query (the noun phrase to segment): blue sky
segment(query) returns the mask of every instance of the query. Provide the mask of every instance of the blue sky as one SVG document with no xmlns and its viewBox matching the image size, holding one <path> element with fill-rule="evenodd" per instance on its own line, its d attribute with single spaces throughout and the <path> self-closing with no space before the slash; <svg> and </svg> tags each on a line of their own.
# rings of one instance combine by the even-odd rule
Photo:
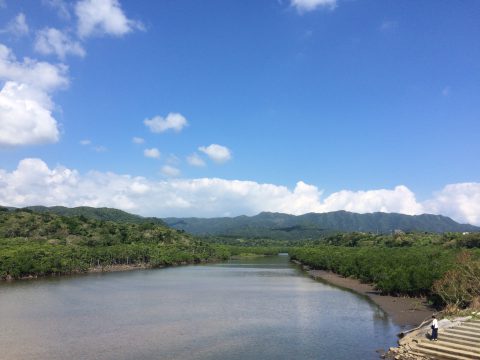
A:
<svg viewBox="0 0 480 360">
<path fill-rule="evenodd" d="M 13 206 L 44 204 L 111 206 L 146 215 L 207 216 L 250 214 L 265 210 L 297 213 L 343 209 L 360 212 L 391 211 L 415 214 L 424 212 L 441 213 L 465 222 L 480 223 L 480 143 L 477 136 L 480 131 L 480 3 L 476 1 L 454 1 L 284 0 L 200 1 L 56 0 L 0 2 L 0 83 L 0 203 Z"/>
</svg>

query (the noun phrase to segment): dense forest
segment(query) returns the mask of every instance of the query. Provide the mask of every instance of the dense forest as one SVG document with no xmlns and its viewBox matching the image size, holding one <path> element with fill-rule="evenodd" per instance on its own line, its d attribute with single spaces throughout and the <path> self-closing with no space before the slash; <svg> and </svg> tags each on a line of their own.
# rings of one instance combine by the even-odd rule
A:
<svg viewBox="0 0 480 360">
<path fill-rule="evenodd" d="M 301 247 L 289 247 L 291 258 L 315 269 L 328 270 L 347 277 L 354 277 L 365 283 L 373 283 L 383 294 L 417 296 L 427 296 L 435 306 L 453 305 L 459 308 L 467 307 L 473 304 L 480 307 L 480 233 L 447 233 L 443 234 L 415 233 L 410 234 L 399 232 L 392 235 L 379 235 L 364 233 L 347 233 L 331 235 L 313 242 L 304 243 Z"/>
<path fill-rule="evenodd" d="M 45 212 L 36 212 L 29 209 L 9 210 L 3 207 L 0 212 L 0 279 L 65 274 L 84 272 L 95 267 L 103 268 L 108 266 L 123 264 L 129 265 L 138 264 L 154 267 L 183 263 L 193 263 L 227 258 L 230 254 L 226 247 L 211 245 L 192 238 L 183 232 L 161 225 L 147 222 L 137 223 L 105 221 L 86 217 L 82 215 L 67 217 Z"/>
<path fill-rule="evenodd" d="M 47 207 L 43 206 L 32 206 L 24 208 L 24 210 L 32 210 L 36 212 L 49 213 L 69 217 L 82 216 L 89 219 L 117 222 L 120 223 L 151 223 L 159 225 L 166 225 L 160 218 L 152 217 L 144 217 L 126 212 L 118 209 L 110 208 L 98 208 L 83 206 L 71 208 L 60 206 Z M 12 210 L 16 210 L 13 207 Z"/>
</svg>

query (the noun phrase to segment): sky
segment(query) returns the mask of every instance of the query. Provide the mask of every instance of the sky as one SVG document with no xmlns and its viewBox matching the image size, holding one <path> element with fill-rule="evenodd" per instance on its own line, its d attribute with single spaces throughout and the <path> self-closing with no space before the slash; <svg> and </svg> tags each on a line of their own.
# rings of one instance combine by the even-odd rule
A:
<svg viewBox="0 0 480 360">
<path fill-rule="evenodd" d="M 8 206 L 48 205 L 114 207 L 145 216 L 194 216 L 201 217 L 251 215 L 266 211 L 296 214 L 345 210 L 363 213 L 379 211 L 412 214 L 430 213 L 451 216 L 455 221 L 480 224 L 480 1 L 426 0 L 419 2 L 391 0 L 71 0 L 0 0 L 0 205 Z"/>
</svg>

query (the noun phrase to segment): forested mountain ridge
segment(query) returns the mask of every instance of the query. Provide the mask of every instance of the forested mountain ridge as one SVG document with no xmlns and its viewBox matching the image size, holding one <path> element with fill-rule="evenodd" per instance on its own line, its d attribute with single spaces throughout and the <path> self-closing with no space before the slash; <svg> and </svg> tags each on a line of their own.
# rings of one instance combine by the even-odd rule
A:
<svg viewBox="0 0 480 360">
<path fill-rule="evenodd" d="M 361 214 L 344 211 L 337 211 L 326 213 L 310 213 L 298 216 L 278 213 L 263 212 L 254 216 L 246 216 L 215 218 L 164 218 L 165 223 L 174 228 L 183 230 L 196 235 L 217 235 L 247 237 L 263 237 L 283 239 L 311 238 L 334 232 L 368 232 L 386 234 L 398 230 L 409 232 L 432 232 L 436 233 L 449 232 L 475 232 L 480 231 L 480 227 L 467 224 L 460 224 L 448 217 L 428 214 L 416 215 L 407 215 L 395 213 L 381 213 L 381 212 Z"/>
<path fill-rule="evenodd" d="M 254 216 L 221 217 L 217 218 L 171 218 L 144 217 L 113 208 L 97 208 L 84 206 L 71 208 L 60 206 L 47 207 L 43 206 L 32 206 L 24 208 L 39 213 L 51 213 L 66 217 L 77 217 L 81 216 L 87 219 L 120 223 L 166 225 L 196 235 L 218 235 L 254 238 L 266 238 L 292 240 L 297 239 L 314 238 L 336 232 L 368 232 L 382 234 L 387 234 L 397 230 L 408 232 L 432 232 L 436 233 L 449 232 L 480 232 L 480 227 L 467 224 L 460 224 L 448 217 L 428 214 L 416 215 L 407 215 L 395 213 L 384 213 L 380 212 L 361 214 L 344 211 L 338 211 L 326 213 L 310 213 L 298 216 L 281 213 L 263 212 Z"/>
<path fill-rule="evenodd" d="M 60 206 L 44 207 L 46 206 L 30 206 L 25 208 L 36 212 L 49 213 L 68 217 L 83 216 L 88 219 L 117 222 L 118 223 L 134 223 L 138 224 L 145 223 L 151 223 L 159 225 L 166 225 L 160 218 L 152 217 L 144 217 L 126 212 L 118 209 L 105 207 L 99 208 L 83 206 L 71 208 Z"/>
<path fill-rule="evenodd" d="M 78 243 L 92 245 L 109 245 L 117 243 L 151 242 L 174 243 L 190 243 L 192 240 L 190 236 L 179 230 L 171 228 L 164 224 L 156 224 L 152 222 L 133 223 L 118 221 L 110 221 L 100 220 L 82 215 L 78 216 L 64 216 L 49 212 L 40 212 L 25 208 L 7 211 L 0 211 L 0 239 L 24 239 L 30 241 L 42 242 L 48 240 L 55 243 Z"/>
</svg>

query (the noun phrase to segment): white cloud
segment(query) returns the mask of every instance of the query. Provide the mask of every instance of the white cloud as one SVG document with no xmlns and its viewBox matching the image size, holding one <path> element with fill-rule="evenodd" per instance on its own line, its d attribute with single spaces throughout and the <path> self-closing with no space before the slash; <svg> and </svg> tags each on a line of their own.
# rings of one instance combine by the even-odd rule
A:
<svg viewBox="0 0 480 360">
<path fill-rule="evenodd" d="M 0 44 L 0 79 L 14 81 L 20 83 L 24 83 L 43 91 L 52 91 L 56 89 L 65 87 L 68 85 L 69 81 L 66 75 L 68 67 L 62 64 L 55 65 L 45 62 L 41 62 L 28 58 L 24 58 L 23 62 L 19 62 L 9 48 L 2 44 Z"/>
<path fill-rule="evenodd" d="M 295 7 L 299 12 L 306 12 L 315 10 L 319 8 L 325 8 L 333 10 L 337 5 L 337 0 L 291 0 L 291 6 Z"/>
<path fill-rule="evenodd" d="M 144 151 L 144 155 L 145 157 L 154 158 L 160 158 L 160 153 L 158 149 L 156 148 L 153 148 L 149 149 L 145 149 Z"/>
<path fill-rule="evenodd" d="M 122 36 L 136 29 L 143 30 L 144 28 L 141 23 L 127 18 L 122 9 L 118 0 L 79 0 L 75 7 L 75 12 L 78 18 L 78 35 L 82 38 L 97 35 L 105 35 Z"/>
<path fill-rule="evenodd" d="M 202 167 L 206 165 L 205 162 L 197 153 L 193 153 L 193 154 L 187 157 L 187 161 L 190 165 L 200 167 Z"/>
<path fill-rule="evenodd" d="M 395 212 L 412 215 L 422 213 L 423 209 L 422 205 L 417 202 L 414 193 L 402 185 L 396 187 L 392 190 L 385 189 L 364 191 L 356 191 L 343 190 L 332 194 L 323 201 L 321 208 L 322 212 L 340 210 L 345 210 L 353 212 L 364 213 L 375 211 L 386 212 Z"/>
<path fill-rule="evenodd" d="M 6 27 L 1 30 L 0 29 L 0 33 L 9 33 L 15 36 L 21 37 L 20 36 L 28 35 L 29 31 L 29 29 L 28 24 L 27 24 L 25 15 L 23 13 L 19 13 L 18 15 L 9 22 L 7 23 Z"/>
<path fill-rule="evenodd" d="M 90 141 L 92 140 L 86 139 L 82 140 L 79 143 L 83 146 L 91 145 L 92 142 Z"/>
<path fill-rule="evenodd" d="M 35 44 L 35 50 L 40 53 L 45 55 L 54 54 L 63 60 L 64 60 L 67 55 L 74 55 L 84 57 L 86 53 L 84 49 L 80 43 L 71 39 L 66 33 L 54 28 L 46 28 L 37 32 Z"/>
<path fill-rule="evenodd" d="M 150 119 L 145 119 L 144 124 L 149 128 L 151 132 L 160 133 L 164 132 L 168 130 L 172 130 L 176 132 L 180 132 L 184 127 L 188 125 L 186 118 L 182 115 L 178 113 L 170 113 L 164 118 L 158 115 Z"/>
<path fill-rule="evenodd" d="M 168 177 L 178 177 L 180 174 L 181 173 L 179 169 L 170 165 L 166 165 L 161 168 L 161 173 L 164 175 Z"/>
<path fill-rule="evenodd" d="M 204 153 L 208 156 L 214 161 L 218 163 L 222 163 L 227 161 L 231 159 L 231 154 L 230 150 L 226 147 L 221 145 L 216 144 L 212 144 L 206 147 L 204 146 L 199 147 L 198 150 Z"/>
<path fill-rule="evenodd" d="M 0 146 L 14 146 L 50 143 L 58 141 L 59 135 L 58 125 L 52 114 L 54 106 L 48 93 L 68 85 L 68 78 L 66 77 L 67 67 L 63 65 L 54 65 L 44 62 L 40 62 L 27 58 L 19 63 L 9 48 L 0 43 L 0 80 L 4 80 L 5 84 L 0 92 Z"/>
<path fill-rule="evenodd" d="M 446 215 L 464 222 L 480 225 L 480 183 L 459 183 L 457 184 L 451 184 L 446 186 L 431 199 L 425 202 L 425 207 L 429 212 Z"/>
<path fill-rule="evenodd" d="M 78 171 L 59 166 L 51 169 L 41 159 L 23 159 L 16 169 L 10 172 L 0 168 L 0 204 L 8 206 L 49 205 L 111 207 L 119 208 L 146 216 L 198 216 L 202 217 L 246 215 L 253 215 L 263 211 L 283 212 L 294 214 L 340 210 L 354 211 L 363 213 L 379 211 L 412 214 L 428 212 L 450 216 L 457 221 L 480 225 L 480 183 L 465 183 L 448 185 L 422 204 L 415 200 L 415 195 L 406 187 L 401 185 L 391 189 L 360 191 L 351 191 L 345 190 L 333 193 L 322 200 L 323 193 L 315 186 L 299 181 L 292 191 L 284 186 L 272 184 L 262 184 L 251 181 L 228 180 L 215 178 L 152 180 L 142 177 L 94 171 L 82 175 Z M 169 176 L 178 176 L 174 167 Z"/>
<path fill-rule="evenodd" d="M 421 214 L 423 210 L 422 205 L 418 203 L 413 192 L 409 190 L 406 186 L 400 185 L 391 190 L 386 189 L 363 191 L 355 191 L 343 190 L 332 194 L 324 200 L 321 208 L 322 212 L 340 210 L 344 210 L 361 213 L 365 213 L 374 211 L 389 212 L 396 212 L 410 215 Z"/>
<path fill-rule="evenodd" d="M 71 16 L 70 13 L 67 3 L 62 0 L 42 0 L 42 3 L 56 10 L 59 17 L 63 19 L 69 20 Z"/>
<path fill-rule="evenodd" d="M 132 140 L 133 143 L 138 144 L 142 144 L 146 141 L 143 138 L 139 137 L 133 137 Z"/>
<path fill-rule="evenodd" d="M 59 133 L 56 120 L 52 117 L 52 103 L 48 95 L 43 92 L 24 84 L 9 81 L 4 86 L 0 92 L 0 146 L 8 146 L 29 145 L 58 142 L 59 137 Z"/>
</svg>

